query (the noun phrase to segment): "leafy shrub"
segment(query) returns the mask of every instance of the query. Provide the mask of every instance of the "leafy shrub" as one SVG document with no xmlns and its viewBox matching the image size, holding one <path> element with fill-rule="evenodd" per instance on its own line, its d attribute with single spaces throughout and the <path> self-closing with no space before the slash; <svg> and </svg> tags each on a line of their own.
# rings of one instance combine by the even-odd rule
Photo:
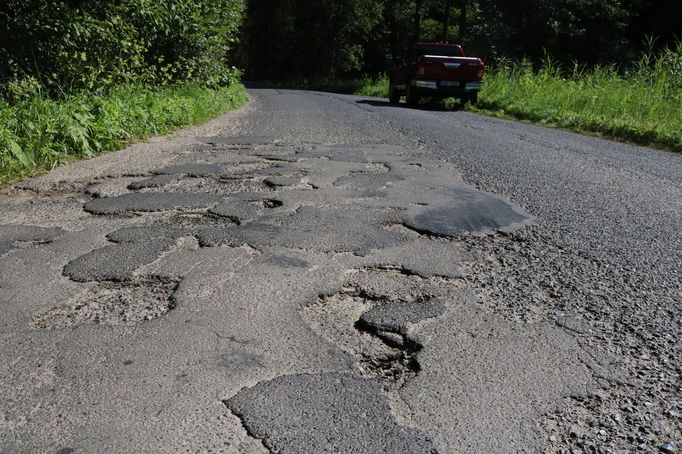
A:
<svg viewBox="0 0 682 454">
<path fill-rule="evenodd" d="M 235 35 L 240 24 L 244 0 L 103 0 L 95 2 L 83 0 L 7 0 L 0 4 L 0 66 L 0 82 L 8 82 L 30 76 L 37 80 L 52 93 L 67 92 L 80 89 L 99 90 L 135 81 L 150 84 L 167 84 L 192 80 L 210 86 L 226 85 L 236 80 L 236 72 L 227 65 L 228 51 L 236 39 Z"/>
</svg>

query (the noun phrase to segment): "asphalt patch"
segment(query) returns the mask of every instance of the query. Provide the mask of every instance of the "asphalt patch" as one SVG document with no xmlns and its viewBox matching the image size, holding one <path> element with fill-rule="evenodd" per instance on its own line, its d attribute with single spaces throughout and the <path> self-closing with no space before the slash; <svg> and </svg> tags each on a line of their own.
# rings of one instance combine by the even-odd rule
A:
<svg viewBox="0 0 682 454">
<path fill-rule="evenodd" d="M 405 225 L 419 232 L 439 236 L 460 236 L 468 233 L 479 234 L 485 234 L 512 229 L 530 219 L 519 212 L 509 203 L 490 194 L 468 187 L 456 187 L 443 192 L 447 203 L 442 202 L 436 206 L 425 206 L 411 212 L 403 218 Z"/>
<path fill-rule="evenodd" d="M 273 452 L 282 453 L 338 452 L 349 453 L 389 452 L 396 453 L 437 453 L 433 442 L 428 435 L 416 429 L 398 425 L 392 415 L 388 399 L 380 383 L 353 374 L 333 373 L 324 373 L 313 375 L 302 374 L 283 376 L 260 383 L 251 388 L 244 388 L 231 399 L 224 401 L 228 408 L 241 419 L 248 433 L 254 438 L 261 439 L 264 445 Z"/>
<path fill-rule="evenodd" d="M 411 325 L 424 320 L 437 317 L 443 314 L 445 310 L 445 306 L 441 300 L 437 299 L 432 299 L 425 302 L 401 303 L 390 303 L 380 304 L 368 311 L 362 314 L 358 323 L 364 329 L 370 331 L 387 331 L 403 335 L 407 334 L 408 329 Z"/>
<path fill-rule="evenodd" d="M 172 239 L 166 238 L 160 238 L 153 241 L 131 243 L 127 242 L 111 245 L 94 250 L 71 261 L 64 267 L 63 274 L 72 280 L 78 282 L 103 281 L 114 281 L 123 282 L 132 280 L 134 271 L 145 265 L 152 263 L 156 260 L 176 242 Z"/>
<path fill-rule="evenodd" d="M 153 212 L 174 210 L 181 209 L 192 209 L 207 208 L 220 202 L 224 197 L 211 194 L 187 193 L 157 193 L 130 193 L 115 197 L 95 199 L 84 205 L 84 210 L 90 213 L 98 215 L 110 215 L 123 214 L 127 212 Z"/>
</svg>

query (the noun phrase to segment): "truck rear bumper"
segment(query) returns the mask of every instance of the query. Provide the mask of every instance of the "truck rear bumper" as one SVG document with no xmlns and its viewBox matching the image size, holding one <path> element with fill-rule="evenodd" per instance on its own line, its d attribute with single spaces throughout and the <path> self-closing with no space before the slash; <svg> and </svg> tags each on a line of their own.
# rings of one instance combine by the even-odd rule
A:
<svg viewBox="0 0 682 454">
<path fill-rule="evenodd" d="M 414 88 L 418 90 L 421 95 L 428 96 L 441 96 L 445 97 L 450 96 L 461 96 L 465 94 L 479 92 L 482 86 L 482 81 L 439 81 L 417 80 L 416 79 Z"/>
</svg>

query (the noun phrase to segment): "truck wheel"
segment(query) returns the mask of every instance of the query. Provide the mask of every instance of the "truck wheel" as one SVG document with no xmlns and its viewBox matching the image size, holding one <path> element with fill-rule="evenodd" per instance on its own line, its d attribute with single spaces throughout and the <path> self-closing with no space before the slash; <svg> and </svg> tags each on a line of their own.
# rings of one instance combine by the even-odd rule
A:
<svg viewBox="0 0 682 454">
<path fill-rule="evenodd" d="M 418 104 L 420 97 L 416 90 L 411 84 L 409 82 L 407 86 L 406 101 L 409 107 L 414 107 Z"/>
<path fill-rule="evenodd" d="M 399 91 L 392 85 L 390 85 L 389 88 L 389 102 L 392 104 L 399 104 L 400 98 L 401 96 Z"/>
<path fill-rule="evenodd" d="M 472 92 L 474 93 L 470 93 L 468 97 L 468 101 L 473 105 L 474 105 L 477 103 L 478 93 L 476 92 Z"/>
</svg>

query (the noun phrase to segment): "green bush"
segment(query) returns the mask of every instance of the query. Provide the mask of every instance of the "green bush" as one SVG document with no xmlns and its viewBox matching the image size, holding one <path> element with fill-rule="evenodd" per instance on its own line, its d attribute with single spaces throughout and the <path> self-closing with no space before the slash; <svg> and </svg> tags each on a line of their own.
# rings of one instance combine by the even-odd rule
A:
<svg viewBox="0 0 682 454">
<path fill-rule="evenodd" d="M 53 94 L 81 89 L 98 90 L 133 82 L 151 84 L 169 84 L 177 82 L 194 81 L 211 86 L 226 85 L 236 80 L 235 71 L 228 66 L 228 52 L 235 41 L 243 9 L 243 0 L 103 0 L 95 2 L 83 0 L 7 0 L 0 4 L 0 80 L 5 83 L 31 76 Z"/>
</svg>

